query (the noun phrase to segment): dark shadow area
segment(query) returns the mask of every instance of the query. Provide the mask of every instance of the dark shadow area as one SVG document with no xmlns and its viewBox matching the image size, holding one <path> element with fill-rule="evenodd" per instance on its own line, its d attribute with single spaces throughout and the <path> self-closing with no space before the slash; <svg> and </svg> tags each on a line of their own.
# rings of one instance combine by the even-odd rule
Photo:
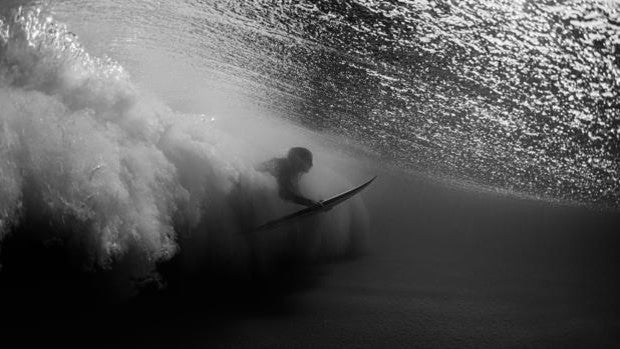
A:
<svg viewBox="0 0 620 349">
<path fill-rule="evenodd" d="M 480 347 L 612 347 L 620 343 L 620 280 L 617 276 L 620 265 L 620 216 L 614 212 L 450 189 L 438 185 L 384 174 L 363 196 L 372 219 L 370 252 L 354 261 L 341 260 L 315 264 L 283 253 L 271 269 L 242 272 L 223 263 L 213 263 L 191 273 L 182 267 L 181 255 L 159 266 L 159 281 L 138 281 L 139 296 L 130 296 L 121 286 L 123 278 L 113 271 L 124 267 L 116 264 L 108 270 L 84 270 L 79 261 L 87 257 L 73 254 L 64 242 L 45 243 L 35 232 L 49 226 L 31 219 L 2 243 L 2 270 L 0 274 L 1 327 L 4 335 L 20 339 L 20 343 L 55 344 L 95 347 L 128 346 L 151 347 Z"/>
<path fill-rule="evenodd" d="M 215 343 L 228 337 L 235 324 L 257 316 L 264 318 L 293 317 L 298 307 L 293 295 L 320 286 L 320 279 L 328 273 L 330 261 L 312 263 L 290 255 L 283 255 L 267 269 L 260 270 L 250 267 L 242 271 L 215 261 L 191 272 L 184 270 L 181 255 L 158 265 L 156 277 L 138 280 L 124 273 L 125 261 L 117 262 L 104 269 L 95 266 L 78 246 L 72 245 L 70 241 L 51 237 L 67 235 L 57 231 L 50 224 L 26 215 L 25 223 L 3 241 L 0 256 L 2 267 L 0 274 L 0 328 L 3 336 L 13 337 L 25 346 L 59 344 L 83 347 L 137 346 L 142 347 L 180 347 L 191 346 L 197 333 Z"/>
</svg>

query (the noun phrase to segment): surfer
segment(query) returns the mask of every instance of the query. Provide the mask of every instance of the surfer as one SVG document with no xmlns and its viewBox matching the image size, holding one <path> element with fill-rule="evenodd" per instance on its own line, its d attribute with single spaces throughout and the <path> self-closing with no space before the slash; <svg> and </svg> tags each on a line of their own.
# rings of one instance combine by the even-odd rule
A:
<svg viewBox="0 0 620 349">
<path fill-rule="evenodd" d="M 276 178 L 278 184 L 280 197 L 284 200 L 307 206 L 322 205 L 322 201 L 314 201 L 302 195 L 299 190 L 299 181 L 301 176 L 309 171 L 313 164 L 313 159 L 312 154 L 308 149 L 301 147 L 292 147 L 285 158 L 274 158 L 262 163 L 255 168 L 262 172 L 268 172 Z"/>
</svg>

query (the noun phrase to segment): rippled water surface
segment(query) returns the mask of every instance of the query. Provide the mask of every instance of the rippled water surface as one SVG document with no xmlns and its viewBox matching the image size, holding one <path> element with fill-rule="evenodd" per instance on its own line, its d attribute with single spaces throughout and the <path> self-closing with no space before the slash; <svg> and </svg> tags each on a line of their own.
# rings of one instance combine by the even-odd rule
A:
<svg viewBox="0 0 620 349">
<path fill-rule="evenodd" d="M 421 172 L 445 175 L 502 190 L 540 197 L 615 207 L 620 207 L 620 107 L 620 1 L 412 1 L 312 1 L 272 0 L 240 1 L 202 0 L 169 1 L 74 0 L 51 2 L 51 12 L 84 40 L 86 47 L 98 55 L 107 55 L 121 62 L 134 77 L 179 109 L 190 99 L 209 99 L 194 90 L 196 85 L 203 85 L 206 91 L 226 91 L 230 104 L 244 104 L 279 117 L 289 118 L 312 129 L 343 135 L 367 146 L 399 166 Z M 160 69 L 162 82 L 173 77 L 189 84 L 158 83 L 152 69 Z"/>
</svg>

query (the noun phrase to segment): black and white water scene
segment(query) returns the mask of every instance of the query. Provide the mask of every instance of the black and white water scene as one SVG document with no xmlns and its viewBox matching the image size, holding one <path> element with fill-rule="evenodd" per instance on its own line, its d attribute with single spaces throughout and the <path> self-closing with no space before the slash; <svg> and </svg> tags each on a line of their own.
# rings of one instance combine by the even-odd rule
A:
<svg viewBox="0 0 620 349">
<path fill-rule="evenodd" d="M 620 342 L 620 0 L 0 0 L 0 336 L 4 347 L 19 342 L 19 347 L 252 348 L 457 348 L 555 347 L 613 348 Z"/>
</svg>

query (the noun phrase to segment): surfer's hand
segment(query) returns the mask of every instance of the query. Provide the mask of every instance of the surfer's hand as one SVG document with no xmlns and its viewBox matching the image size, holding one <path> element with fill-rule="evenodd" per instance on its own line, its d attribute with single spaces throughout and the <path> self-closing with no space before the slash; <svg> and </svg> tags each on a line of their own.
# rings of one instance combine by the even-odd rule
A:
<svg viewBox="0 0 620 349">
<path fill-rule="evenodd" d="M 327 211 L 329 211 L 331 208 L 332 207 L 326 208 L 324 204 L 324 200 L 320 200 L 316 202 L 316 205 L 321 208 Z"/>
</svg>

